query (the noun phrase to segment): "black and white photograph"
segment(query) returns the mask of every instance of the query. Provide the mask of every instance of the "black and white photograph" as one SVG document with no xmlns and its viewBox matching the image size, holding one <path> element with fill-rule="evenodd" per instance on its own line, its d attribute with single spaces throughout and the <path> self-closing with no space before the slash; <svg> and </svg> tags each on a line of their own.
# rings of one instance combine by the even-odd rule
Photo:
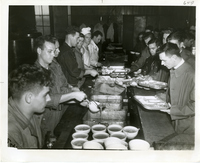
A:
<svg viewBox="0 0 200 163">
<path fill-rule="evenodd" d="M 42 0 L 30 1 L 14 0 L 9 1 L 1 0 L 1 7 L 1 69 L 0 81 L 1 87 L 1 162 L 66 162 L 75 163 L 80 162 L 103 163 L 154 162 L 200 162 L 200 146 L 199 109 L 199 95 L 198 40 L 199 26 L 198 18 L 199 0 L 156 1 L 118 1 L 106 0 L 82 1 L 78 0 L 70 1 L 63 0 L 59 1 Z"/>
</svg>

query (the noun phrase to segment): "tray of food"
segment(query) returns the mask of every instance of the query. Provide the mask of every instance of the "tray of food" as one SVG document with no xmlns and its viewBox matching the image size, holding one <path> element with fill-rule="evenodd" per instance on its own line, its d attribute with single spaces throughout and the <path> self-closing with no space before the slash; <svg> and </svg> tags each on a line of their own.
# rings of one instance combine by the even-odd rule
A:
<svg viewBox="0 0 200 163">
<path fill-rule="evenodd" d="M 113 78 L 125 78 L 126 77 L 126 73 L 116 73 L 114 72 L 110 74 L 110 77 Z"/>
<path fill-rule="evenodd" d="M 109 68 L 116 69 L 124 69 L 124 66 L 109 66 Z"/>
<path fill-rule="evenodd" d="M 153 80 L 149 80 L 145 81 L 142 80 L 138 82 L 138 85 L 144 87 L 146 87 L 154 89 L 166 89 L 167 87 L 167 83 Z"/>
<path fill-rule="evenodd" d="M 116 75 L 126 74 L 131 70 L 127 68 L 124 68 L 124 66 L 108 66 L 110 67 L 103 66 L 101 70 L 101 74 L 104 75 L 108 75 L 115 74 L 113 75 L 117 74 Z"/>
<path fill-rule="evenodd" d="M 135 95 L 134 97 L 136 101 L 140 103 L 145 109 L 152 110 L 164 110 L 169 108 L 169 105 L 164 101 L 158 97 L 156 96 L 143 96 Z"/>
<path fill-rule="evenodd" d="M 117 83 L 115 80 L 116 84 L 117 84 L 125 86 L 131 86 L 135 87 L 144 88 L 138 85 L 138 84 L 140 81 L 151 80 L 153 79 L 149 76 L 143 76 L 141 75 L 137 77 L 127 78 L 129 79 L 125 79 L 119 80 L 121 81 Z M 145 88 L 147 88 L 146 86 Z"/>
</svg>

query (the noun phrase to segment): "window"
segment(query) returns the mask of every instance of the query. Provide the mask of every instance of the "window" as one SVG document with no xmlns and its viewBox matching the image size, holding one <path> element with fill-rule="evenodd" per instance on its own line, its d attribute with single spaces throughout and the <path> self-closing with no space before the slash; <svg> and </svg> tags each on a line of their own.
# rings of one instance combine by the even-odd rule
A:
<svg viewBox="0 0 200 163">
<path fill-rule="evenodd" d="M 35 13 L 36 23 L 36 27 L 37 31 L 43 33 L 41 34 L 46 35 L 51 34 L 50 27 L 50 21 L 49 6 L 35 6 Z"/>
</svg>

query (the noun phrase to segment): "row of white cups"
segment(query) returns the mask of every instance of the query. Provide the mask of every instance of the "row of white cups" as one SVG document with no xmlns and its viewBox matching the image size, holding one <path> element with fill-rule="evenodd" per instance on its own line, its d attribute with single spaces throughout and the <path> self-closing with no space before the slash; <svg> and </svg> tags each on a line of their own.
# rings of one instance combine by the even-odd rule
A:
<svg viewBox="0 0 200 163">
<path fill-rule="evenodd" d="M 127 126 L 123 127 L 120 125 L 116 124 L 112 124 L 108 126 L 106 126 L 102 124 L 96 124 L 90 127 L 89 125 L 84 124 L 80 124 L 75 127 L 75 132 L 72 136 L 73 140 L 71 142 L 72 147 L 75 149 L 96 149 L 103 150 L 101 149 L 112 150 L 129 150 L 127 149 L 134 150 L 149 150 L 150 146 L 150 145 L 147 141 L 140 139 L 133 139 L 137 136 L 139 129 L 133 126 Z M 92 136 L 93 140 L 88 141 L 88 135 L 91 130 L 93 132 Z M 126 141 L 126 139 L 130 140 L 128 144 Z"/>
</svg>

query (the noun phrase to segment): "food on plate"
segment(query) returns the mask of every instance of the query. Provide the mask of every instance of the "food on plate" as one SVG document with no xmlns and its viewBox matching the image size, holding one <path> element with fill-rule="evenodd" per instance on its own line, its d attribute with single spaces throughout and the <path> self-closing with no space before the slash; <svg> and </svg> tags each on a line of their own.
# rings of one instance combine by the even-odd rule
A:
<svg viewBox="0 0 200 163">
<path fill-rule="evenodd" d="M 168 109 L 169 107 L 169 105 L 164 101 L 156 96 L 134 96 L 137 101 L 141 104 L 142 104 L 144 108 L 151 110 L 161 110 Z"/>
<path fill-rule="evenodd" d="M 160 102 L 162 103 L 156 103 L 156 106 L 159 107 L 163 107 L 167 109 L 168 107 L 169 109 L 169 105 L 168 104 L 163 102 L 164 103 Z"/>
<path fill-rule="evenodd" d="M 125 68 L 122 66 L 113 66 L 107 67 L 103 66 L 101 70 L 102 75 L 112 75 L 114 77 L 121 77 L 119 78 L 125 77 L 125 76 L 129 71 L 130 73 L 130 69 L 126 68 Z M 116 75 L 118 76 L 115 76 Z"/>
<path fill-rule="evenodd" d="M 119 73 L 118 76 L 120 78 L 124 78 L 125 76 L 125 74 L 123 73 Z"/>
<path fill-rule="evenodd" d="M 153 80 L 149 80 L 151 78 L 147 78 L 148 80 L 141 80 L 137 83 L 141 86 L 148 87 L 150 88 L 157 89 L 163 89 L 167 87 L 167 83 Z"/>
<path fill-rule="evenodd" d="M 118 76 L 118 74 L 116 73 L 112 73 L 111 72 L 110 77 L 115 78 L 119 77 Z"/>
</svg>

